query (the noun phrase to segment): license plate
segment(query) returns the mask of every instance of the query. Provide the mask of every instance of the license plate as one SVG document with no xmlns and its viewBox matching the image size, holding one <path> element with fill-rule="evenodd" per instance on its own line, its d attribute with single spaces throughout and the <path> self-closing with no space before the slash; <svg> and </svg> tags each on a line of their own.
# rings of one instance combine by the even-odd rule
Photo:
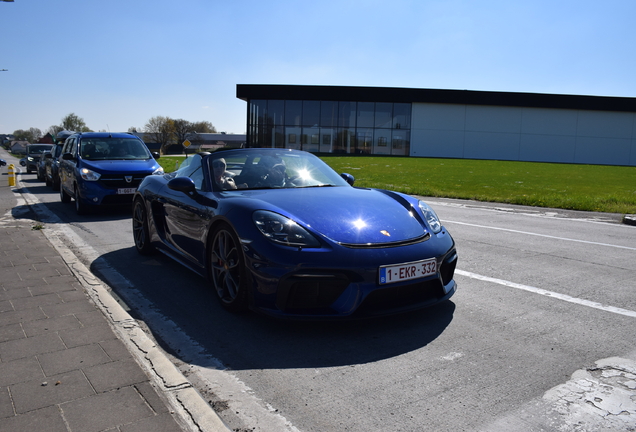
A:
<svg viewBox="0 0 636 432">
<path fill-rule="evenodd" d="M 133 194 L 136 192 L 136 188 L 118 188 L 117 190 L 117 194 Z"/>
<path fill-rule="evenodd" d="M 435 258 L 413 262 L 393 265 L 381 266 L 379 274 L 379 284 L 386 284 L 404 281 L 421 278 L 435 274 L 437 271 L 437 262 Z"/>
</svg>

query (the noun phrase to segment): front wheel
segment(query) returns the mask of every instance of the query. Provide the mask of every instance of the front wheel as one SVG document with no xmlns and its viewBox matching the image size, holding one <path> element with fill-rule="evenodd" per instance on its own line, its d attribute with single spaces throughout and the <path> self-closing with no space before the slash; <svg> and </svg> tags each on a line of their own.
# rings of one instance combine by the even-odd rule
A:
<svg viewBox="0 0 636 432">
<path fill-rule="evenodd" d="M 137 252 L 142 255 L 150 255 L 154 250 L 150 242 L 149 227 L 146 208 L 142 199 L 136 199 L 133 205 L 132 225 L 134 242 Z"/>
<path fill-rule="evenodd" d="M 247 305 L 247 284 L 244 259 L 239 240 L 228 225 L 221 225 L 215 229 L 211 237 L 211 247 L 209 257 L 209 270 L 214 288 L 223 307 L 229 311 L 236 312 L 246 309 Z"/>
<path fill-rule="evenodd" d="M 82 201 L 80 197 L 79 191 L 77 185 L 75 187 L 75 192 L 74 197 L 76 213 L 79 215 L 85 215 L 90 212 L 88 211 L 90 210 L 89 206 Z"/>
</svg>

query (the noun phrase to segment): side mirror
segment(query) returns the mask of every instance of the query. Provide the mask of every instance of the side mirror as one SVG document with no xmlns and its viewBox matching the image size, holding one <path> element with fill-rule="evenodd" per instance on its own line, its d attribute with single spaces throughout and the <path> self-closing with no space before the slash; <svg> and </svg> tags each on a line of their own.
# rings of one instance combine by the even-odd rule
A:
<svg viewBox="0 0 636 432">
<path fill-rule="evenodd" d="M 152 155 L 155 160 L 159 159 L 160 157 L 160 153 L 158 152 L 151 152 Z"/>
<path fill-rule="evenodd" d="M 349 185 L 353 186 L 355 179 L 353 175 L 346 173 L 341 173 L 340 175 Z"/>
<path fill-rule="evenodd" d="M 72 153 L 67 153 L 69 152 L 62 154 L 62 159 L 65 160 L 73 160 L 75 159 Z"/>
<path fill-rule="evenodd" d="M 167 185 L 169 189 L 173 190 L 187 194 L 196 194 L 196 189 L 195 184 L 193 180 L 187 177 L 178 177 L 169 181 Z"/>
</svg>

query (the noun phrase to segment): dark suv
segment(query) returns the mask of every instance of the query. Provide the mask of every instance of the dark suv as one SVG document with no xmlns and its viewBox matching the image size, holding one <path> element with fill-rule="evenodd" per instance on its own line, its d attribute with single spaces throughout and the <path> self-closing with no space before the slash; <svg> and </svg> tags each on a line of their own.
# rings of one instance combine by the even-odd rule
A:
<svg viewBox="0 0 636 432">
<path fill-rule="evenodd" d="M 61 154 L 64 143 L 60 143 L 54 145 L 50 152 L 44 154 L 45 159 L 44 166 L 44 179 L 47 185 L 47 186 L 51 186 L 54 190 L 58 190 L 60 185 L 59 168 L 59 158 Z"/>
<path fill-rule="evenodd" d="M 127 133 L 98 133 L 90 132 L 70 135 L 65 141 L 59 161 L 60 197 L 62 202 L 69 202 L 74 199 L 77 213 L 82 214 L 99 205 L 132 205 L 132 197 L 138 186 L 147 175 L 163 174 L 163 168 L 154 160 L 159 158 L 159 154 L 150 152 L 143 141 L 135 135 Z"/>
<path fill-rule="evenodd" d="M 50 151 L 53 145 L 51 144 L 30 144 L 26 146 L 27 155 L 26 156 L 26 162 L 27 174 L 31 173 L 32 171 L 37 172 L 39 167 L 37 166 L 41 156 L 45 152 Z"/>
</svg>

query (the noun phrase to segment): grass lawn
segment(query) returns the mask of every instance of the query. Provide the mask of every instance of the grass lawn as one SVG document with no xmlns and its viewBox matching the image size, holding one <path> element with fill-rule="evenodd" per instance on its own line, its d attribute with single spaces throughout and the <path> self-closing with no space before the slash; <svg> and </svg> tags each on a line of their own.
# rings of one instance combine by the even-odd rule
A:
<svg viewBox="0 0 636 432">
<path fill-rule="evenodd" d="M 348 172 L 356 178 L 356 186 L 388 189 L 416 195 L 465 199 L 577 210 L 632 214 L 636 214 L 636 167 L 631 167 L 479 160 L 367 156 L 321 156 L 323 160 L 339 173 Z M 174 170 L 174 161 L 184 158 L 162 157 L 159 161 L 167 172 Z"/>
<path fill-rule="evenodd" d="M 180 163 L 185 159 L 185 156 L 175 156 L 171 155 L 167 156 L 163 155 L 156 161 L 161 165 L 164 170 L 164 172 L 169 173 L 175 171 Z"/>
<path fill-rule="evenodd" d="M 338 172 L 347 172 L 355 176 L 357 186 L 389 189 L 416 195 L 465 199 L 567 209 L 631 214 L 636 213 L 636 167 L 627 167 L 481 160 L 378 157 L 345 157 L 328 156 L 321 158 Z"/>
</svg>

